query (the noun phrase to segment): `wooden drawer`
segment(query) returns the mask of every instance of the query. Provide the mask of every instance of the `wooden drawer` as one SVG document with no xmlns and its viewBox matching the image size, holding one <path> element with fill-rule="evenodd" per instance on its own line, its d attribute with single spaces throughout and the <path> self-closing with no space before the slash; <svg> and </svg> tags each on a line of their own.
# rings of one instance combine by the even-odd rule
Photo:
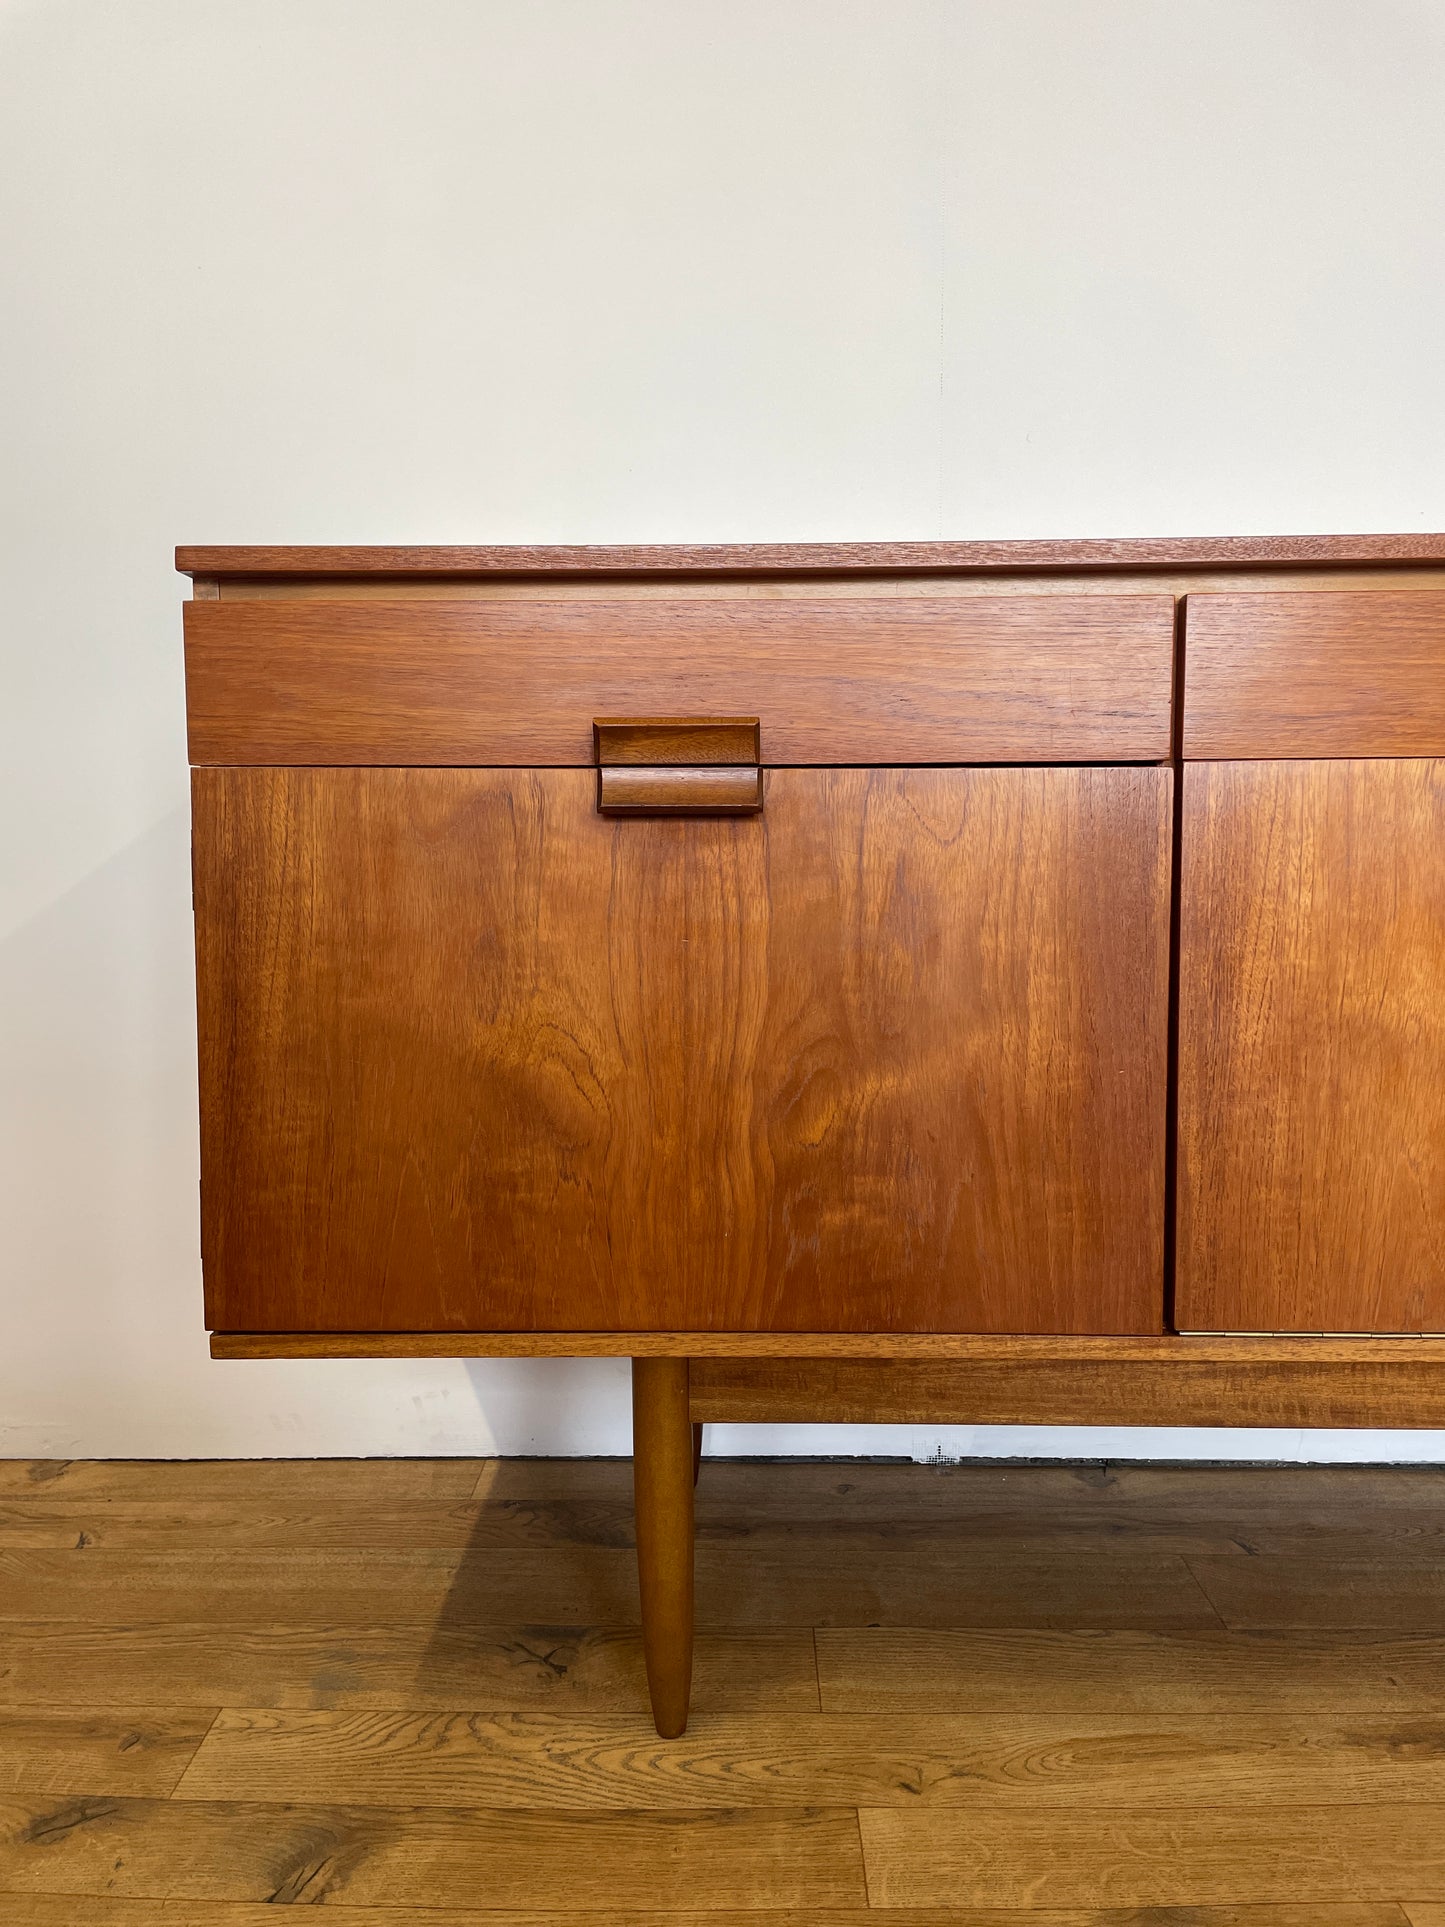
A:
<svg viewBox="0 0 1445 1927">
<path fill-rule="evenodd" d="M 1174 603 L 1170 595 L 909 595 L 890 598 L 618 597 L 544 600 L 211 600 L 185 606 L 190 759 L 196 764 L 589 765 L 594 715 L 759 715 L 763 763 L 775 766 L 1160 761 L 1169 755 Z"/>
<path fill-rule="evenodd" d="M 1200 760 L 1445 756 L 1445 593 L 1305 592 L 1190 594 L 1186 599 L 1183 746 L 1185 758 Z"/>
</svg>

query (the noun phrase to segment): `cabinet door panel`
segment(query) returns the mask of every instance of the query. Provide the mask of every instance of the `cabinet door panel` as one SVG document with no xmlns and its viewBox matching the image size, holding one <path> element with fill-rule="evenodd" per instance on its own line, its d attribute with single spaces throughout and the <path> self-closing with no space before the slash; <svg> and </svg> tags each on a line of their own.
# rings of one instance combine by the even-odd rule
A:
<svg viewBox="0 0 1445 1927">
<path fill-rule="evenodd" d="M 587 770 L 214 769 L 194 776 L 207 1317 L 219 1329 L 655 1329 L 1152 1331 L 1161 1315 L 1170 776 L 1166 769 L 847 769 L 771 770 L 758 818 L 602 819 Z"/>
<path fill-rule="evenodd" d="M 1355 760 L 1192 764 L 1184 768 L 1180 979 L 1180 1154 L 1178 1324 L 1191 1330 L 1445 1331 L 1445 761 Z"/>
</svg>

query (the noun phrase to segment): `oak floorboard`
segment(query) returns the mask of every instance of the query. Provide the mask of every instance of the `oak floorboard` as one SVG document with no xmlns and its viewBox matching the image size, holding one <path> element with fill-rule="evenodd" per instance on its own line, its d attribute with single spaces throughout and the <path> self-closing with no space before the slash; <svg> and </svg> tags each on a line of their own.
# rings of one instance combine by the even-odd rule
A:
<svg viewBox="0 0 1445 1927">
<path fill-rule="evenodd" d="M 891 1544 L 917 1539 L 993 1543 L 1010 1552 L 1109 1548 L 1222 1556 L 1271 1554 L 1439 1559 L 1445 1551 L 1445 1470 L 1435 1467 L 1202 1466 L 1009 1464 L 801 1466 L 779 1481 L 779 1467 L 737 1460 L 705 1465 L 698 1493 L 699 1535 L 762 1544 L 771 1537 L 825 1539 L 834 1546 L 878 1535 Z"/>
<path fill-rule="evenodd" d="M 1445 1900 L 1445 1806 L 1409 1805 L 1181 1809 L 1170 1805 L 1115 1811 L 1090 1808 L 977 1815 L 941 1810 L 868 1809 L 859 1814 L 871 1904 L 880 1909 L 937 1905 L 1015 1907 L 1181 1907 L 1231 1904 L 1393 1902 L 1403 1893 Z"/>
<path fill-rule="evenodd" d="M 912 1516 L 884 1504 L 783 1518 L 705 1504 L 698 1509 L 697 1543 L 763 1552 L 827 1550 L 884 1559 L 920 1547 L 961 1560 L 1089 1555 L 1116 1548 L 1144 1556 L 1223 1557 L 1275 1555 L 1361 1560 L 1387 1554 L 1393 1560 L 1445 1561 L 1445 1515 L 1438 1509 L 1364 1516 L 1348 1524 L 1262 1520 L 1222 1512 L 1213 1519 L 1170 1519 L 1163 1510 L 1082 1517 L 1066 1508 L 1041 1508 L 1041 1514 L 929 1509 Z M 422 1502 L 407 1506 L 293 1509 L 244 1502 L 195 1504 L 110 1501 L 39 1502 L 0 1502 L 0 1550 L 215 1551 L 395 1551 L 411 1549 L 469 1552 L 577 1547 L 632 1548 L 634 1535 L 631 1500 L 504 1499 L 483 1505 Z"/>
<path fill-rule="evenodd" d="M 1430 1465 L 1287 1465 L 1240 1463 L 967 1460 L 933 1464 L 901 1459 L 780 1461 L 738 1458 L 705 1460 L 700 1494 L 746 1509 L 750 1516 L 798 1517 L 820 1506 L 916 1512 L 936 1508 L 1024 1514 L 1060 1507 L 1117 1513 L 1163 1507 L 1175 1518 L 1247 1507 L 1271 1516 L 1299 1510 L 1340 1518 L 1363 1506 L 1417 1510 L 1445 1498 L 1445 1467 Z M 545 1461 L 497 1460 L 496 1479 L 526 1479 L 526 1492 L 507 1485 L 504 1496 L 625 1496 L 628 1461 Z M 569 1489 L 563 1475 L 570 1463 L 596 1483 Z"/>
<path fill-rule="evenodd" d="M 1385 1538 L 1397 1557 L 1419 1539 L 1421 1556 L 1434 1557 L 1445 1534 L 1445 1471 L 1432 1467 L 1309 1467 L 966 1463 L 939 1467 L 891 1462 L 775 1464 L 767 1461 L 706 1461 L 698 1496 L 699 1535 L 732 1542 L 867 1536 L 874 1527 L 884 1538 L 991 1538 L 1007 1546 L 1057 1544 L 1061 1536 L 1107 1545 L 1168 1540 L 1168 1548 L 1294 1554 Z M 137 1463 L 0 1461 L 0 1544 L 72 1547 L 83 1529 L 98 1543 L 162 1547 L 178 1535 L 199 1548 L 210 1542 L 321 1546 L 631 1544 L 630 1461 L 325 1460 Z"/>
<path fill-rule="evenodd" d="M 214 1551 L 235 1548 L 252 1551 L 419 1549 L 465 1551 L 575 1547 L 633 1548 L 632 1500 L 503 1499 L 483 1505 L 420 1502 L 410 1507 L 292 1510 L 243 1502 L 153 1505 L 116 1501 L 0 1502 L 0 1550 Z M 1323 1539 L 1311 1534 L 1256 1533 L 1249 1543 L 1225 1524 L 1196 1527 L 1157 1518 L 1026 1522 L 1020 1518 L 977 1511 L 957 1519 L 940 1510 L 911 1518 L 879 1505 L 876 1517 L 847 1512 L 780 1519 L 703 1506 L 697 1518 L 696 1541 L 738 1549 L 826 1548 L 888 1559 L 901 1549 L 922 1546 L 962 1559 L 989 1558 L 996 1551 L 1039 1560 L 1057 1554 L 1089 1554 L 1125 1542 L 1130 1551 L 1152 1556 L 1233 1556 L 1261 1550 L 1327 1550 L 1337 1556 L 1373 1551 L 1383 1535 L 1377 1529 Z M 1393 1534 L 1426 1558 L 1445 1554 L 1445 1528 L 1438 1519 L 1412 1519 Z"/>
<path fill-rule="evenodd" d="M 185 1621 L 128 1624 L 99 1620 L 0 1620 L 0 1706 L 126 1707 L 213 1694 L 218 1702 L 257 1707 L 452 1710 L 460 1706 L 497 1711 L 635 1712 L 648 1703 L 641 1640 L 636 1628 L 512 1627 L 334 1626 L 324 1628 Z M 694 1646 L 693 1705 L 698 1712 L 816 1711 L 818 1702 L 813 1636 L 809 1628 L 701 1630 Z"/>
<path fill-rule="evenodd" d="M 536 1549 L 569 1546 L 630 1547 L 634 1544 L 631 1501 L 556 1501 L 502 1500 L 486 1504 L 421 1502 L 380 1507 L 325 1507 L 289 1510 L 246 1502 L 148 1504 L 122 1501 L 0 1502 L 0 1550 L 217 1551 L 232 1548 L 254 1551 L 356 1551 Z M 1168 1549 L 1180 1552 L 1229 1552 L 1229 1545 L 1187 1533 Z"/>
<path fill-rule="evenodd" d="M 1122 1714 L 1313 1713 L 1336 1716 L 1445 1713 L 1445 1636 L 1327 1629 L 1269 1631 L 930 1630 L 890 1628 L 822 1629 L 815 1634 L 822 1710 L 832 1713 L 984 1713 L 1022 1715 L 1050 1712 Z"/>
<path fill-rule="evenodd" d="M 1424 1467 L 1425 1478 L 1354 1477 L 1338 1492 L 1291 1482 L 1279 1493 L 1233 1469 L 1217 1479 L 1212 1468 L 1183 1467 L 1169 1484 L 1131 1476 L 1154 1468 L 1062 1468 L 1047 1466 L 971 1468 L 913 1467 L 911 1483 L 889 1465 L 867 1465 L 852 1473 L 829 1467 L 830 1479 L 799 1482 L 735 1478 L 737 1463 L 709 1464 L 698 1494 L 697 1535 L 701 1543 L 764 1551 L 807 1546 L 887 1558 L 920 1543 L 960 1558 L 1062 1556 L 1120 1548 L 1145 1555 L 1272 1556 L 1439 1561 L 1445 1556 L 1445 1479 Z M 567 1492 L 561 1472 L 546 1476 L 523 1460 L 528 1476 L 477 1481 L 488 1489 L 467 1499 L 357 1495 L 346 1476 L 334 1497 L 320 1467 L 314 1490 L 251 1498 L 66 1497 L 64 1486 L 0 1494 L 0 1549 L 215 1550 L 467 1550 L 633 1546 L 632 1500 L 626 1463 L 582 1462 L 578 1490 Z"/>
<path fill-rule="evenodd" d="M 1255 1522 L 1317 1519 L 1334 1528 L 1396 1512 L 1419 1515 L 1445 1507 L 1445 1467 L 1429 1465 L 1309 1465 L 988 1461 L 923 1464 L 904 1459 L 789 1461 L 705 1458 L 698 1490 L 698 1509 L 757 1525 L 771 1521 L 793 1526 L 815 1517 L 888 1520 L 983 1516 L 1000 1523 L 1046 1521 L 1045 1534 L 1060 1520 L 1079 1530 L 1082 1519 L 1126 1523 L 1133 1515 L 1163 1514 L 1171 1524 L 1226 1521 L 1231 1528 L 1241 1514 Z M 630 1460 L 511 1460 L 483 1461 L 474 1494 L 477 1500 L 629 1501 L 631 1487 Z"/>
<path fill-rule="evenodd" d="M 180 1779 L 175 1796 L 189 1800 L 304 1802 L 324 1787 L 329 1800 L 349 1805 L 670 1810 L 780 1806 L 1008 1809 L 1036 1806 L 1143 1807 L 1166 1786 L 1171 1805 L 1276 1805 L 1445 1803 L 1445 1715 L 1357 1717 L 1348 1721 L 1239 1715 L 1178 1717 L 699 1715 L 681 1739 L 658 1740 L 633 1715 L 587 1720 L 572 1715 L 223 1710 Z"/>
<path fill-rule="evenodd" d="M 698 1491 L 702 1604 L 694 1719 L 682 1741 L 657 1742 L 648 1726 L 633 1582 L 627 1461 L 340 1461 L 157 1465 L 0 1465 L 0 1788 L 15 1826 L 0 1853 L 0 1920 L 13 1927 L 260 1927 L 280 1901 L 324 1901 L 343 1927 L 841 1927 L 883 1917 L 899 1927 L 1407 1927 L 1445 1927 L 1437 1838 L 1445 1838 L 1445 1620 L 1432 1603 L 1445 1540 L 1445 1471 L 1436 1468 L 708 1462 Z M 114 1753 L 128 1724 L 206 1720 L 221 1707 L 215 1735 L 161 1773 L 162 1745 Z M 874 1847 L 869 1911 L 856 1812 Z M 939 1883 L 913 1903 L 891 1879 Z M 876 1870 L 880 1841 L 907 1848 Z"/>
<path fill-rule="evenodd" d="M 1394 1904 L 1141 1909 L 889 1909 L 838 1908 L 696 1912 L 630 1908 L 605 1913 L 547 1912 L 416 1906 L 353 1907 L 344 1903 L 327 1905 L 326 1927 L 1407 1927 L 1407 1916 Z M 267 1902 L 155 1901 L 39 1894 L 6 1897 L 6 1927 L 214 1927 L 276 1927 L 276 1914 Z M 1428 1927 L 1438 1927 L 1437 1914 L 1422 1912 L 1412 1918 Z"/>
<path fill-rule="evenodd" d="M 1083 1547 L 1167 1551 L 1209 1543 L 1222 1554 L 1309 1553 L 1335 1557 L 1355 1544 L 1364 1556 L 1437 1558 L 1445 1548 L 1445 1470 L 1433 1466 L 1351 1467 L 965 1463 L 948 1466 L 885 1463 L 776 1465 L 757 1461 L 705 1461 L 697 1502 L 699 1537 L 748 1541 L 823 1539 L 834 1545 L 876 1533 L 889 1542 L 912 1539 L 992 1540 L 1005 1550 Z"/>
<path fill-rule="evenodd" d="M 388 1459 L 131 1461 L 113 1460 L 0 1460 L 0 1495 L 5 1498 L 126 1499 L 181 1503 L 240 1500 L 275 1502 L 282 1498 L 325 1497 L 326 1502 L 374 1503 L 388 1499 L 465 1499 L 474 1495 L 492 1462 L 472 1459 Z"/>
<path fill-rule="evenodd" d="M 856 1819 L 851 1810 L 712 1811 L 704 1814 L 529 1812 L 466 1808 L 411 1810 L 97 1798 L 64 1802 L 0 1800 L 0 1894 L 39 1892 L 142 1898 L 404 1906 L 422 1897 L 435 1908 L 473 1906 L 481 1893 L 491 1908 L 620 1912 L 654 1906 L 660 1893 L 684 1895 L 695 1910 L 865 1906 L 866 1900 Z"/>
<path fill-rule="evenodd" d="M 0 1595 L 6 1615 L 82 1619 L 102 1614 L 114 1619 L 222 1618 L 262 1625 L 274 1619 L 279 1606 L 291 1624 L 321 1626 L 338 1623 L 413 1624 L 535 1617 L 560 1624 L 635 1624 L 638 1612 L 633 1554 L 602 1548 L 505 1551 L 472 1555 L 452 1550 L 175 1549 L 131 1553 L 96 1547 L 77 1551 L 0 1551 Z"/>
<path fill-rule="evenodd" d="M 0 1551 L 0 1597 L 9 1616 L 112 1619 L 215 1618 L 267 1623 L 282 1605 L 289 1624 L 408 1624 L 421 1619 L 455 1626 L 531 1618 L 557 1624 L 636 1625 L 638 1614 L 635 1556 L 627 1549 L 595 1547 L 480 1551 L 208 1551 L 114 1552 L 98 1548 Z M 1217 1615 L 1181 1558 L 1106 1551 L 1064 1559 L 995 1552 L 987 1561 L 933 1555 L 926 1546 L 881 1562 L 860 1553 L 805 1547 L 794 1556 L 766 1555 L 703 1544 L 696 1556 L 699 1625 L 824 1626 L 853 1624 L 1184 1627 L 1217 1625 Z"/>
<path fill-rule="evenodd" d="M 1262 1557 L 1253 1559 L 1193 1558 L 1189 1565 L 1227 1626 L 1246 1629 L 1373 1628 L 1404 1632 L 1433 1632 L 1445 1625 L 1445 1562 L 1399 1561 L 1379 1557 L 1336 1562 L 1318 1558 Z"/>
<path fill-rule="evenodd" d="M 217 1708 L 151 1708 L 0 1708 L 0 1792 L 14 1794 L 86 1793 L 160 1797 L 172 1792 L 216 1716 Z"/>
<path fill-rule="evenodd" d="M 745 1508 L 754 1516 L 803 1517 L 820 1506 L 844 1504 L 861 1510 L 984 1509 L 1028 1515 L 1058 1503 L 1103 1512 L 1163 1506 L 1176 1518 L 1248 1507 L 1271 1516 L 1297 1510 L 1345 1518 L 1364 1507 L 1417 1510 L 1445 1502 L 1445 1468 L 1434 1466 L 1356 1466 L 1116 1463 L 1104 1460 L 1030 1463 L 982 1461 L 927 1466 L 904 1460 L 797 1461 L 707 1459 L 698 1495 Z M 0 1497 L 156 1503 L 248 1502 L 356 1506 L 390 1502 L 531 1499 L 626 1499 L 630 1491 L 630 1460 L 410 1458 L 152 1461 L 0 1459 Z"/>
</svg>

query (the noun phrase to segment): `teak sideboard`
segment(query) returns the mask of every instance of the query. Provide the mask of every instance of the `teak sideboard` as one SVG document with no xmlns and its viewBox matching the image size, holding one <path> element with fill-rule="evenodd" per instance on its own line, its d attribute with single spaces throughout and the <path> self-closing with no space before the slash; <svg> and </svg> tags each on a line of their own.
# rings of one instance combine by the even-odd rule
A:
<svg viewBox="0 0 1445 1927">
<path fill-rule="evenodd" d="M 659 1732 L 686 1722 L 692 1624 L 692 1491 L 701 1422 L 766 1419 L 1357 1426 L 1445 1425 L 1445 536 L 706 548 L 183 549 L 198 984 L 205 1312 L 216 1357 L 630 1355 L 633 1365 L 637 1538 L 649 1683 Z"/>
</svg>

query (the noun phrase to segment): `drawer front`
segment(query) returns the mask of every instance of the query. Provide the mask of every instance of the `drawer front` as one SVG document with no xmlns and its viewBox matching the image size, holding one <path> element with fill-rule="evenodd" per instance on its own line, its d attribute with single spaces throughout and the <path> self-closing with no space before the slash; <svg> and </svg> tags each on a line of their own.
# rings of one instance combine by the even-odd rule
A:
<svg viewBox="0 0 1445 1927">
<path fill-rule="evenodd" d="M 1190 594 L 1186 601 L 1183 742 L 1185 758 L 1207 760 L 1361 757 L 1429 757 L 1445 755 L 1445 593 L 1423 590 L 1405 593 L 1370 592 Z"/>
<path fill-rule="evenodd" d="M 194 783 L 207 1322 L 229 1330 L 652 1330 L 1156 1332 L 1161 1328 L 1171 771 L 1143 769 L 853 769 L 765 771 L 763 812 L 741 818 L 603 818 L 588 771 L 199 769 Z"/>
<path fill-rule="evenodd" d="M 913 593 L 892 598 L 633 598 L 479 601 L 196 601 L 185 606 L 190 758 L 195 764 L 577 766 L 591 763 L 594 715 L 747 715 L 761 718 L 762 761 L 769 766 L 1161 761 L 1169 754 L 1174 602 L 1166 595 L 926 596 Z"/>
</svg>

